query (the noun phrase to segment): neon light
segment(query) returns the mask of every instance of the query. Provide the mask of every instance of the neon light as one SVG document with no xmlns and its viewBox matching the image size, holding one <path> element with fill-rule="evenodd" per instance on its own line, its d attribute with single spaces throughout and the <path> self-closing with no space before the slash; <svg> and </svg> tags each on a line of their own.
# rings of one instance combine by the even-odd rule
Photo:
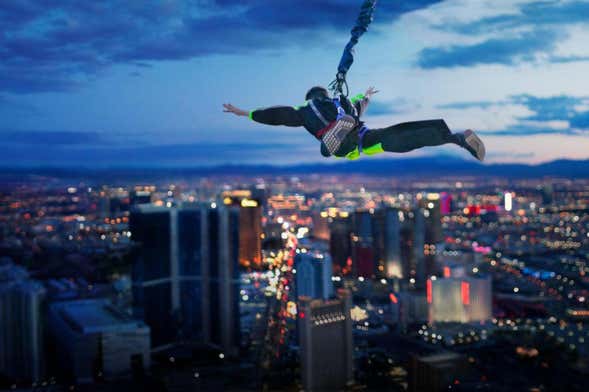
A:
<svg viewBox="0 0 589 392">
<path fill-rule="evenodd" d="M 511 211 L 513 207 L 512 195 L 510 192 L 506 192 L 504 195 L 504 207 L 506 211 Z"/>
<path fill-rule="evenodd" d="M 446 265 L 443 269 L 443 274 L 444 278 L 449 278 L 451 275 L 451 271 L 449 267 L 447 266 Z"/>
<path fill-rule="evenodd" d="M 428 279 L 426 283 L 426 293 L 427 303 L 432 303 L 432 283 L 431 279 Z"/>
<path fill-rule="evenodd" d="M 461 285 L 462 303 L 465 305 L 469 305 L 470 303 L 470 284 L 467 282 L 462 282 Z"/>
<path fill-rule="evenodd" d="M 397 298 L 394 294 L 395 293 L 390 293 L 389 295 L 391 302 L 394 302 L 392 303 L 396 304 L 398 303 L 398 299 Z"/>
<path fill-rule="evenodd" d="M 247 208 L 258 207 L 258 203 L 256 200 L 244 199 L 241 202 L 241 207 Z"/>
</svg>

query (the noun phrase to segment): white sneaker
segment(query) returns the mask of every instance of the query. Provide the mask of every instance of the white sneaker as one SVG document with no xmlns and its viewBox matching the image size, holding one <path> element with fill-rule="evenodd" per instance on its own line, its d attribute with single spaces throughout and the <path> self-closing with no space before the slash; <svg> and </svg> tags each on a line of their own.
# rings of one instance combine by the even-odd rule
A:
<svg viewBox="0 0 589 392">
<path fill-rule="evenodd" d="M 474 131 L 468 129 L 462 134 L 464 134 L 466 146 L 465 147 L 472 155 L 480 161 L 484 160 L 486 153 L 485 147 L 483 141 L 476 135 Z"/>
</svg>

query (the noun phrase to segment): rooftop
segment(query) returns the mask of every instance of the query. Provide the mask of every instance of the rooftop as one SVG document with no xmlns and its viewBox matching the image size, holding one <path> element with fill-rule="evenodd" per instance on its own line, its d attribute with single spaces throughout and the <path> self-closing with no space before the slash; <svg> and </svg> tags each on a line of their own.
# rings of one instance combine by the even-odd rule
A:
<svg viewBox="0 0 589 392">
<path fill-rule="evenodd" d="M 91 299 L 87 300 L 82 300 L 63 302 L 54 304 L 53 306 L 66 322 L 75 330 L 84 334 L 119 331 L 124 330 L 131 330 L 139 328 L 146 328 L 145 324 L 126 315 L 116 310 L 108 300 L 98 299 Z"/>
</svg>

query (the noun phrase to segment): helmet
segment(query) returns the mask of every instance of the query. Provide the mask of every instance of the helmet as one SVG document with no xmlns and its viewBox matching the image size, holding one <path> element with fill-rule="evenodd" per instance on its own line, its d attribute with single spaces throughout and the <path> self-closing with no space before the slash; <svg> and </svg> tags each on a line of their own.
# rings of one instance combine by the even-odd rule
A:
<svg viewBox="0 0 589 392">
<path fill-rule="evenodd" d="M 320 99 L 325 98 L 329 98 L 329 94 L 327 89 L 321 86 L 315 86 L 310 89 L 306 92 L 305 100 Z"/>
</svg>

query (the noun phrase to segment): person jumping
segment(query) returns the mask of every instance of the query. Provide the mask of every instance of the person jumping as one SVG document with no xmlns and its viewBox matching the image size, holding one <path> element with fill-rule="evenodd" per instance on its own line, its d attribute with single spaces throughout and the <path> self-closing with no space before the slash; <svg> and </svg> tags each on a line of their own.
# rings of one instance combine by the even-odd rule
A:
<svg viewBox="0 0 589 392">
<path fill-rule="evenodd" d="M 460 133 L 452 133 L 443 119 L 399 123 L 385 128 L 375 129 L 368 129 L 360 119 L 365 112 L 371 98 L 378 91 L 371 87 L 363 94 L 359 94 L 350 99 L 342 94 L 337 98 L 331 98 L 327 89 L 316 85 L 307 91 L 305 98 L 307 103 L 300 107 L 278 106 L 250 111 L 246 111 L 229 104 L 223 104 L 225 112 L 249 118 L 254 121 L 269 125 L 282 125 L 292 127 L 303 127 L 321 142 L 321 152 L 324 157 L 332 156 L 356 159 L 362 154 L 372 155 L 384 152 L 405 153 L 422 147 L 455 144 L 467 150 L 478 160 L 483 161 L 485 156 L 485 147 L 481 139 L 470 129 Z"/>
</svg>

